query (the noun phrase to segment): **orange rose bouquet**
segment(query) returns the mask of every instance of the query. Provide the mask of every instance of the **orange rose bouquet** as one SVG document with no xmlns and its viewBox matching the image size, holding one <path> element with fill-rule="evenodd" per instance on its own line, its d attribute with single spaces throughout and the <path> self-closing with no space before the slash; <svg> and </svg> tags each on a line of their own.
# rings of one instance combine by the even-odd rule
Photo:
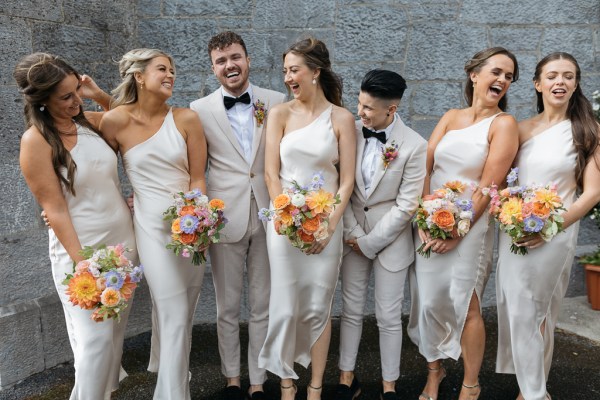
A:
<svg viewBox="0 0 600 400">
<path fill-rule="evenodd" d="M 436 190 L 431 194 L 419 199 L 419 206 L 413 219 L 419 228 L 424 230 L 428 230 L 432 239 L 442 238 L 441 239 L 451 238 L 456 235 L 463 236 L 469 231 L 473 217 L 472 202 L 470 199 L 462 199 L 457 196 L 464 191 L 466 187 L 461 181 L 452 181 L 447 183 L 441 188 Z M 425 258 L 429 258 L 431 253 L 431 249 L 423 250 L 425 242 L 416 251 Z"/>
<path fill-rule="evenodd" d="M 213 199 L 209 201 L 208 197 L 202 194 L 198 188 L 186 193 L 180 192 L 173 194 L 174 204 L 164 214 L 164 218 L 171 224 L 171 241 L 165 246 L 176 254 L 187 258 L 191 257 L 194 265 L 206 262 L 206 252 L 210 243 L 218 243 L 220 239 L 220 232 L 227 222 L 223 212 L 225 205 L 221 199 Z"/>
<path fill-rule="evenodd" d="M 495 185 L 484 189 L 483 193 L 491 196 L 490 207 L 490 213 L 499 224 L 500 229 L 508 234 L 512 239 L 510 251 L 515 254 L 524 255 L 528 253 L 528 248 L 515 244 L 527 236 L 539 234 L 547 243 L 562 230 L 563 218 L 560 212 L 565 210 L 561 198 L 557 193 L 556 185 L 552 184 L 543 186 L 538 185 L 518 186 L 518 168 L 512 168 L 507 177 L 508 187 L 499 191 Z"/>
<path fill-rule="evenodd" d="M 143 266 L 134 267 L 132 263 L 124 254 L 129 251 L 121 244 L 114 246 L 101 246 L 96 249 L 87 246 L 79 252 L 86 259 L 75 264 L 73 274 L 67 274 L 66 278 L 62 283 L 67 286 L 66 293 L 71 303 L 83 309 L 94 310 L 91 318 L 98 323 L 112 317 L 120 321 L 120 313 L 127 307 L 128 303 L 143 275 Z"/>
<path fill-rule="evenodd" d="M 278 234 L 287 236 L 293 246 L 303 250 L 310 248 L 313 242 L 323 240 L 329 236 L 328 229 L 329 216 L 340 201 L 339 195 L 335 195 L 322 189 L 324 182 L 322 173 L 316 173 L 308 186 L 303 187 L 294 181 L 292 187 L 286 189 L 273 200 L 273 210 L 264 208 L 259 211 L 259 218 L 264 221 L 273 220 L 275 229 Z"/>
</svg>

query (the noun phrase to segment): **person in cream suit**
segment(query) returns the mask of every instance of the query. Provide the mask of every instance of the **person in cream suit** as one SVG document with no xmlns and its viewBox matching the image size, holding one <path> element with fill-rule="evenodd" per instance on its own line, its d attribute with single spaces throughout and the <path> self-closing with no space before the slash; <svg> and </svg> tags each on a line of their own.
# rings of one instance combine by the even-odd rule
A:
<svg viewBox="0 0 600 400">
<path fill-rule="evenodd" d="M 217 325 L 219 350 L 222 363 L 222 372 L 227 379 L 227 386 L 224 393 L 226 399 L 237 400 L 245 397 L 241 389 L 240 374 L 240 351 L 239 328 L 240 305 L 243 291 L 244 269 L 247 273 L 249 295 L 249 339 L 248 362 L 250 386 L 247 396 L 252 399 L 264 399 L 263 384 L 266 379 L 265 370 L 258 368 L 257 360 L 267 332 L 270 289 L 270 272 L 266 244 L 265 228 L 258 218 L 258 210 L 269 205 L 269 197 L 264 178 L 264 149 L 265 141 L 264 128 L 269 109 L 275 105 L 284 101 L 284 94 L 260 88 L 249 83 L 249 59 L 243 38 L 233 32 L 223 32 L 210 39 L 208 46 L 213 72 L 221 84 L 220 88 L 207 96 L 191 103 L 190 107 L 197 112 L 203 125 L 208 146 L 208 176 L 207 189 L 209 198 L 217 197 L 223 199 L 226 205 L 225 215 L 229 221 L 221 232 L 221 243 L 211 245 L 209 249 L 217 304 Z"/>
<path fill-rule="evenodd" d="M 361 84 L 358 106 L 360 121 L 356 121 L 357 158 L 356 167 L 356 184 L 344 217 L 344 235 L 346 244 L 341 269 L 343 305 L 341 321 L 340 352 L 340 381 L 336 391 L 336 400 L 355 399 L 360 392 L 360 384 L 354 375 L 354 371 L 362 329 L 363 314 L 370 274 L 374 272 L 376 315 L 378 323 L 382 373 L 382 388 L 380 398 L 384 400 L 398 399 L 394 386 L 399 376 L 402 336 L 401 313 L 407 269 L 414 259 L 414 249 L 411 222 L 413 214 L 418 205 L 418 198 L 422 191 L 426 170 L 426 141 L 417 133 L 405 125 L 396 112 L 406 86 L 405 80 L 395 72 L 383 70 L 372 70 L 365 75 Z"/>
</svg>

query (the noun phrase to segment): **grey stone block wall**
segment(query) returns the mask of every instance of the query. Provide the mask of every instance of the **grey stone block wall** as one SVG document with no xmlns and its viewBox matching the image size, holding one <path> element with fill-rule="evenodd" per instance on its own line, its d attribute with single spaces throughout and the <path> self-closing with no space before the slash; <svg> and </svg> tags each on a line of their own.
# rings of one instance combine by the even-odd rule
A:
<svg viewBox="0 0 600 400">
<path fill-rule="evenodd" d="M 427 138 L 446 109 L 464 106 L 462 91 L 465 61 L 476 51 L 491 46 L 501 45 L 515 52 L 521 66 L 521 78 L 509 90 L 509 111 L 519 119 L 530 116 L 535 112 L 534 93 L 531 79 L 535 64 L 550 51 L 571 52 L 580 62 L 583 74 L 582 87 L 587 95 L 600 87 L 600 0 L 526 0 L 501 4 L 491 0 L 226 0 L 220 1 L 194 0 L 4 0 L 0 4 L 0 48 L 3 58 L 0 68 L 0 205 L 0 369 L 0 388 L 71 358 L 61 307 L 52 282 L 47 254 L 47 235 L 37 216 L 39 211 L 21 176 L 18 163 L 19 138 L 24 129 L 20 98 L 12 79 L 12 69 L 20 57 L 34 51 L 47 51 L 61 55 L 82 72 L 92 75 L 101 86 L 108 89 L 114 88 L 119 80 L 115 61 L 133 47 L 156 47 L 173 54 L 177 64 L 177 79 L 172 104 L 182 106 L 216 89 L 219 85 L 212 73 L 206 45 L 211 35 L 224 30 L 235 30 L 244 37 L 251 57 L 251 81 L 261 86 L 285 92 L 282 77 L 282 53 L 296 38 L 310 34 L 322 39 L 329 47 L 334 69 L 344 80 L 344 100 L 348 109 L 355 113 L 357 93 L 363 74 L 374 68 L 386 68 L 399 72 L 407 79 L 409 87 L 400 106 L 400 114 L 407 123 Z M 148 288 L 143 285 L 136 295 L 128 332 L 134 334 L 147 330 L 151 321 Z M 214 308 L 213 304 L 201 304 L 201 308 Z M 197 320 L 203 319 L 199 310 Z"/>
</svg>

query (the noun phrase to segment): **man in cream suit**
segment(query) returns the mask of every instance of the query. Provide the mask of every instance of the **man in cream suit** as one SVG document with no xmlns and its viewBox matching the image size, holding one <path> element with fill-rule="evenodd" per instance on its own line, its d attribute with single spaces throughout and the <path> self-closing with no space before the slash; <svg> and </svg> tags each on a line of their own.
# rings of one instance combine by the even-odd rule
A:
<svg viewBox="0 0 600 400">
<path fill-rule="evenodd" d="M 396 112 L 406 86 L 405 80 L 394 71 L 374 70 L 367 73 L 362 82 L 359 96 L 358 113 L 360 120 L 356 124 L 357 145 L 356 182 L 350 202 L 344 213 L 344 234 L 346 244 L 341 269 L 343 305 L 341 321 L 340 352 L 340 381 L 336 393 L 336 400 L 354 399 L 360 392 L 360 385 L 353 373 L 362 331 L 362 321 L 370 274 L 374 272 L 376 315 L 378 324 L 382 374 L 382 388 L 380 398 L 384 400 L 399 399 L 394 388 L 399 375 L 402 338 L 401 313 L 407 269 L 414 259 L 414 251 L 411 220 L 421 194 L 426 170 L 426 141 L 417 133 L 405 125 Z"/>
<path fill-rule="evenodd" d="M 252 399 L 264 399 L 263 384 L 266 379 L 265 370 L 258 368 L 257 360 L 267 332 L 270 289 L 270 274 L 264 226 L 258 219 L 258 209 L 269 206 L 269 197 L 264 178 L 264 151 L 265 139 L 264 128 L 269 109 L 284 100 L 284 94 L 251 85 L 248 80 L 250 62 L 243 39 L 233 32 L 223 32 L 210 39 L 208 49 L 213 71 L 221 85 L 214 93 L 191 103 L 190 107 L 197 112 L 203 125 L 208 147 L 208 173 L 207 188 L 209 198 L 222 198 L 226 204 L 225 215 L 229 221 L 221 232 L 221 242 L 210 246 L 209 251 L 216 294 L 218 341 L 223 373 L 227 379 L 225 398 L 235 400 L 244 398 L 240 381 L 240 350 L 239 327 L 240 306 L 243 290 L 244 269 L 248 276 L 249 324 L 249 342 L 248 359 L 250 386 L 247 396 Z"/>
</svg>

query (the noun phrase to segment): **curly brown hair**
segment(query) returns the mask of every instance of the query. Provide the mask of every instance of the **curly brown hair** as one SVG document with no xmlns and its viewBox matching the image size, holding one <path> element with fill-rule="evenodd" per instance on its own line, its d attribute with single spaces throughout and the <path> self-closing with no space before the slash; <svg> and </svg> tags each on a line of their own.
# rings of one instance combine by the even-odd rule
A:
<svg viewBox="0 0 600 400">
<path fill-rule="evenodd" d="M 247 48 L 244 41 L 241 36 L 236 33 L 232 31 L 226 31 L 218 34 L 212 37 L 209 41 L 207 46 L 209 58 L 211 58 L 211 54 L 213 50 L 219 50 L 224 49 L 228 47 L 233 44 L 239 44 L 243 49 L 246 56 L 248 56 Z"/>
</svg>

